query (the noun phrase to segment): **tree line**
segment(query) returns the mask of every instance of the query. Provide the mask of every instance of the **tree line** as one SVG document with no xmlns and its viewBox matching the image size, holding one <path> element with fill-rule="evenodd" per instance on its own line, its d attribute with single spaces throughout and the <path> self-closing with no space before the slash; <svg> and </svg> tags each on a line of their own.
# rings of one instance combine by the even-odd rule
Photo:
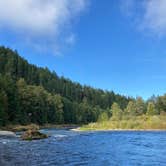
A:
<svg viewBox="0 0 166 166">
<path fill-rule="evenodd" d="M 164 96 L 155 97 L 151 98 L 145 102 L 141 97 L 138 97 L 134 100 L 129 101 L 125 109 L 121 109 L 118 103 L 114 102 L 111 107 L 111 108 L 106 111 L 102 112 L 99 116 L 99 118 L 98 120 L 102 122 L 102 121 L 106 121 L 110 119 L 110 118 L 113 120 L 122 120 L 123 118 L 124 117 L 129 119 L 135 117 L 145 115 L 149 116 L 160 115 L 166 115 L 166 95 L 162 95 Z"/>
<path fill-rule="evenodd" d="M 26 124 L 33 123 L 42 124 L 49 123 L 60 124 L 64 123 L 85 124 L 91 122 L 95 122 L 103 112 L 109 112 L 110 117 L 113 114 L 109 111 L 113 103 L 117 103 L 120 109 L 123 110 L 127 107 L 134 107 L 132 102 L 137 101 L 133 98 L 124 96 L 116 94 L 112 91 L 105 91 L 100 89 L 96 89 L 89 86 L 79 84 L 63 77 L 58 76 L 55 71 L 51 72 L 48 68 L 43 68 L 35 66 L 30 64 L 15 51 L 4 47 L 0 47 L 0 125 L 15 124 Z M 152 100 L 152 102 L 158 110 L 158 114 L 162 111 L 166 111 L 166 96 L 161 96 Z M 143 108 L 147 103 L 141 99 L 142 106 L 134 111 L 139 114 L 141 111 L 145 112 L 145 109 Z"/>
</svg>

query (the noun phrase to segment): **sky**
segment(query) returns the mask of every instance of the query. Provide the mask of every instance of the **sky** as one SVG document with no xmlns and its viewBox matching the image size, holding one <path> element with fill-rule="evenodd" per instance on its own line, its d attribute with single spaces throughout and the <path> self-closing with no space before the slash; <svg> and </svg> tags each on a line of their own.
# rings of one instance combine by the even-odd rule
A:
<svg viewBox="0 0 166 166">
<path fill-rule="evenodd" d="M 33 64 L 43 67 L 47 67 L 52 71 L 56 71 L 59 76 L 63 76 L 77 82 L 106 90 L 112 90 L 123 95 L 136 97 L 141 96 L 146 99 L 153 95 L 161 95 L 166 93 L 166 4 L 165 0 L 105 0 L 101 1 L 97 0 L 11 0 L 0 0 L 0 44 L 11 48 L 18 51 L 19 54 Z"/>
</svg>

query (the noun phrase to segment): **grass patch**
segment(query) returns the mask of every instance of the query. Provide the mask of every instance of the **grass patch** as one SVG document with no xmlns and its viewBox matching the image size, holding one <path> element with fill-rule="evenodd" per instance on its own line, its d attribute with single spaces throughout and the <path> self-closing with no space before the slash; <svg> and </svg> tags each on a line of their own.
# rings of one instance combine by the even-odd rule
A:
<svg viewBox="0 0 166 166">
<path fill-rule="evenodd" d="M 156 115 L 152 116 L 142 115 L 143 116 L 139 116 L 131 117 L 133 116 L 127 117 L 122 117 L 122 119 L 120 120 L 110 119 L 106 121 L 101 122 L 91 123 L 87 125 L 83 125 L 80 129 L 81 131 L 94 130 L 166 130 L 166 116 Z"/>
</svg>

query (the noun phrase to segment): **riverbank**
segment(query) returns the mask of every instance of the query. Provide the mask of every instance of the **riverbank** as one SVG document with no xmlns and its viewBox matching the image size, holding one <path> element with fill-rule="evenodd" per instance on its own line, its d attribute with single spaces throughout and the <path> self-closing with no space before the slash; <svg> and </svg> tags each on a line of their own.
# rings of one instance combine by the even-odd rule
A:
<svg viewBox="0 0 166 166">
<path fill-rule="evenodd" d="M 30 140 L 43 139 L 48 137 L 47 135 L 41 132 L 40 133 L 40 129 L 49 129 L 64 130 L 64 129 L 66 130 L 76 128 L 78 127 L 78 125 L 72 124 L 68 125 L 70 124 L 64 124 L 60 125 L 50 124 L 41 125 L 41 126 L 34 124 L 30 124 L 28 125 L 9 125 L 4 127 L 0 127 L 0 137 L 16 137 L 16 132 L 23 132 L 21 138 L 23 140 Z"/>
<path fill-rule="evenodd" d="M 47 124 L 39 126 L 40 129 L 74 129 L 79 127 L 79 125 L 73 124 L 63 124 L 59 125 L 53 124 Z"/>
<path fill-rule="evenodd" d="M 20 132 L 29 130 L 34 129 L 38 130 L 43 129 L 71 129 L 79 127 L 77 126 L 79 125 L 71 124 L 66 124 L 58 125 L 52 124 L 38 125 L 34 124 L 31 124 L 27 125 L 8 125 L 4 127 L 0 127 L 0 131 L 7 131 L 16 132 Z"/>
<path fill-rule="evenodd" d="M 142 116 L 128 117 L 124 117 L 121 119 L 114 119 L 112 118 L 108 120 L 104 121 L 100 121 L 95 123 L 91 123 L 87 125 L 83 125 L 83 126 L 79 128 L 79 131 L 109 131 L 107 130 L 114 131 L 151 131 L 157 131 L 161 130 L 165 131 L 166 129 L 166 116 L 158 116 L 154 115 L 156 116 Z"/>
<path fill-rule="evenodd" d="M 107 121 L 92 123 L 85 125 L 79 125 L 79 126 L 75 124 L 63 124 L 59 125 L 55 124 L 50 124 L 40 125 L 40 126 L 35 124 L 23 125 L 9 125 L 5 127 L 1 127 L 0 130 L 1 131 L 7 131 L 18 132 L 30 130 L 51 129 L 63 129 L 75 131 L 77 132 L 78 131 L 166 131 L 166 117 L 164 116 L 150 116 L 152 117 L 144 116 L 137 116 L 139 117 L 134 117 L 128 118 L 124 117 L 123 119 L 119 120 L 115 120 L 111 119 Z"/>
<path fill-rule="evenodd" d="M 12 137 L 16 137 L 16 134 L 14 132 L 8 131 L 0 131 L 0 137 L 5 137 L 3 136 L 7 137 L 5 136 Z"/>
<path fill-rule="evenodd" d="M 132 132 L 139 131 L 145 131 L 150 132 L 150 131 L 154 132 L 157 131 L 155 132 L 162 131 L 166 131 L 166 129 L 96 129 L 86 128 L 87 129 L 80 128 L 76 129 L 78 128 L 74 129 L 71 130 L 73 131 L 79 132 L 90 131 L 134 131 Z"/>
</svg>

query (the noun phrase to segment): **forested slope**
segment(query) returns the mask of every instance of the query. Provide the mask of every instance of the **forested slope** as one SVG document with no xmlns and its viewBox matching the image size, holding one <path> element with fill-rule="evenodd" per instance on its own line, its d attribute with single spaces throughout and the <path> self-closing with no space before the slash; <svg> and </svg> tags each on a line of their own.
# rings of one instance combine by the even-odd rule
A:
<svg viewBox="0 0 166 166">
<path fill-rule="evenodd" d="M 29 64 L 26 60 L 19 56 L 17 52 L 5 47 L 0 47 L 0 125 L 5 125 L 11 123 L 19 123 L 23 124 L 34 123 L 42 124 L 47 123 L 86 123 L 96 121 L 100 113 L 104 110 L 110 108 L 113 102 L 117 102 L 123 110 L 128 103 L 129 99 L 124 96 L 119 95 L 112 92 L 104 91 L 100 89 L 96 89 L 88 86 L 83 86 L 70 80 L 63 77 L 59 77 L 56 72 L 52 72 L 47 68 L 41 68 L 34 65 Z"/>
<path fill-rule="evenodd" d="M 130 115 L 129 119 L 134 116 L 151 115 L 155 115 L 160 114 L 161 116 L 165 116 L 166 108 L 166 95 L 155 97 L 154 95 L 150 100 L 144 101 L 141 97 L 137 97 L 136 99 L 123 96 L 116 94 L 112 91 L 111 92 L 93 88 L 89 86 L 84 86 L 63 77 L 58 76 L 56 72 L 52 72 L 47 68 L 38 67 L 30 64 L 15 51 L 4 47 L 0 47 L 0 126 L 4 126 L 10 124 L 31 124 L 29 123 L 44 124 L 48 123 L 55 124 L 86 124 L 90 122 L 94 122 L 98 120 L 116 117 L 121 120 L 122 116 Z"/>
</svg>

